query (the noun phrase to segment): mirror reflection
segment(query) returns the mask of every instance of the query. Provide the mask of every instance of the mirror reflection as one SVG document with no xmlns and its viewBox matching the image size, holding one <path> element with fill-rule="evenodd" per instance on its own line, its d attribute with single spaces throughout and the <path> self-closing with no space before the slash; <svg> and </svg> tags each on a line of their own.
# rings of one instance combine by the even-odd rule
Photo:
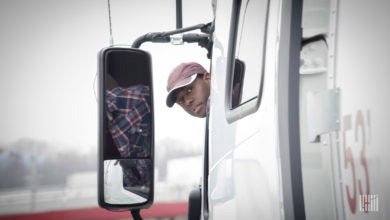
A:
<svg viewBox="0 0 390 220">
<path fill-rule="evenodd" d="M 150 154 L 151 133 L 150 128 L 151 124 L 150 91 L 149 87 L 144 85 L 135 85 L 137 86 L 125 87 L 117 87 L 106 89 L 106 99 L 107 109 L 106 113 L 107 119 L 107 129 L 114 144 L 107 144 L 106 147 L 111 147 L 116 149 L 107 149 L 108 151 L 113 150 L 118 152 L 121 158 L 131 158 L 148 157 Z M 108 159 L 117 158 L 114 152 L 107 155 Z"/>
<path fill-rule="evenodd" d="M 134 159 L 130 160 L 104 160 L 104 199 L 106 203 L 113 204 L 143 203 L 147 201 L 150 190 L 151 182 L 151 163 L 150 159 Z"/>
</svg>

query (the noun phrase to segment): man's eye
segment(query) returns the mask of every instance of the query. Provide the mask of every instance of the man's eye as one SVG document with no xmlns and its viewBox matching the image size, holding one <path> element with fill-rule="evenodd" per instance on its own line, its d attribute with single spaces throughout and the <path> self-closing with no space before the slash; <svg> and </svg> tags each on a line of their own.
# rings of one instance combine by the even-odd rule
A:
<svg viewBox="0 0 390 220">
<path fill-rule="evenodd" d="M 192 88 L 188 88 L 187 91 L 188 94 L 192 92 Z"/>
<path fill-rule="evenodd" d="M 180 105 L 184 104 L 183 103 L 183 101 L 182 97 L 180 97 L 177 99 L 177 103 Z"/>
</svg>

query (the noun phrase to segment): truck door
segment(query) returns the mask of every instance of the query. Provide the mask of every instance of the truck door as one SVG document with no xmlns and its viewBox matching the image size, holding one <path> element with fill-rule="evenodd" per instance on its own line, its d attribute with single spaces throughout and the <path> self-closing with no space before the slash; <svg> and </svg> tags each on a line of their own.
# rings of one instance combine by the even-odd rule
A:
<svg viewBox="0 0 390 220">
<path fill-rule="evenodd" d="M 212 78 L 212 84 L 209 121 L 209 161 L 208 190 L 207 194 L 209 205 L 202 209 L 208 211 L 210 219 L 281 219 L 284 215 L 283 209 L 284 185 L 282 186 L 279 144 L 277 86 L 279 47 L 279 37 L 280 7 L 282 3 L 278 1 L 259 0 L 255 1 L 241 0 L 219 1 L 217 6 L 211 74 Z M 282 10 L 287 10 L 291 16 L 291 5 L 287 4 Z M 291 179 L 287 179 L 285 186 L 291 186 Z M 286 216 L 293 216 L 294 211 L 290 211 Z M 285 163 L 286 169 L 290 169 L 290 164 Z M 286 16 L 283 21 L 291 21 Z M 293 206 L 291 201 L 289 207 Z"/>
</svg>

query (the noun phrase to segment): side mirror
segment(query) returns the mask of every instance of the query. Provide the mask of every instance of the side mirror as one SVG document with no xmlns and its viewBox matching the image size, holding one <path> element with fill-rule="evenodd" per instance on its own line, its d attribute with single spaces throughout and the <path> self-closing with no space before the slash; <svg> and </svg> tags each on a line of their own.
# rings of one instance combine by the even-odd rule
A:
<svg viewBox="0 0 390 220">
<path fill-rule="evenodd" d="M 122 47 L 109 47 L 101 50 L 98 57 L 99 79 L 99 131 L 98 198 L 98 202 L 101 207 L 112 210 L 133 210 L 150 207 L 153 203 L 154 153 L 154 122 L 151 57 L 147 52 L 138 49 Z"/>
</svg>

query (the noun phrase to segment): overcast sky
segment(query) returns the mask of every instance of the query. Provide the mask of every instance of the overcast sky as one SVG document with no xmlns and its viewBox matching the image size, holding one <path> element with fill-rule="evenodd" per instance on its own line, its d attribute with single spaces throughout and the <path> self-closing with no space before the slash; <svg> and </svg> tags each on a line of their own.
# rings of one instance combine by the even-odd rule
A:
<svg viewBox="0 0 390 220">
<path fill-rule="evenodd" d="M 21 138 L 30 138 L 79 146 L 94 147 L 97 143 L 97 104 L 94 93 L 94 81 L 97 70 L 97 52 L 109 44 L 108 12 L 106 0 L 56 0 L 0 0 L 0 98 L 1 102 L 0 117 L 0 143 L 9 143 Z M 206 51 L 194 45 L 180 46 L 146 43 L 141 48 L 148 50 L 152 56 L 155 85 L 156 142 L 169 136 L 203 144 L 204 120 L 191 117 L 178 107 L 170 109 L 165 106 L 165 83 L 170 70 L 181 62 L 196 61 L 209 68 L 209 61 L 206 57 Z M 130 44 L 139 36 L 148 32 L 175 30 L 175 0 L 111 0 L 112 25 L 115 44 Z M 183 25 L 188 26 L 210 22 L 212 18 L 211 2 L 207 0 L 198 1 L 183 0 Z"/>
</svg>

